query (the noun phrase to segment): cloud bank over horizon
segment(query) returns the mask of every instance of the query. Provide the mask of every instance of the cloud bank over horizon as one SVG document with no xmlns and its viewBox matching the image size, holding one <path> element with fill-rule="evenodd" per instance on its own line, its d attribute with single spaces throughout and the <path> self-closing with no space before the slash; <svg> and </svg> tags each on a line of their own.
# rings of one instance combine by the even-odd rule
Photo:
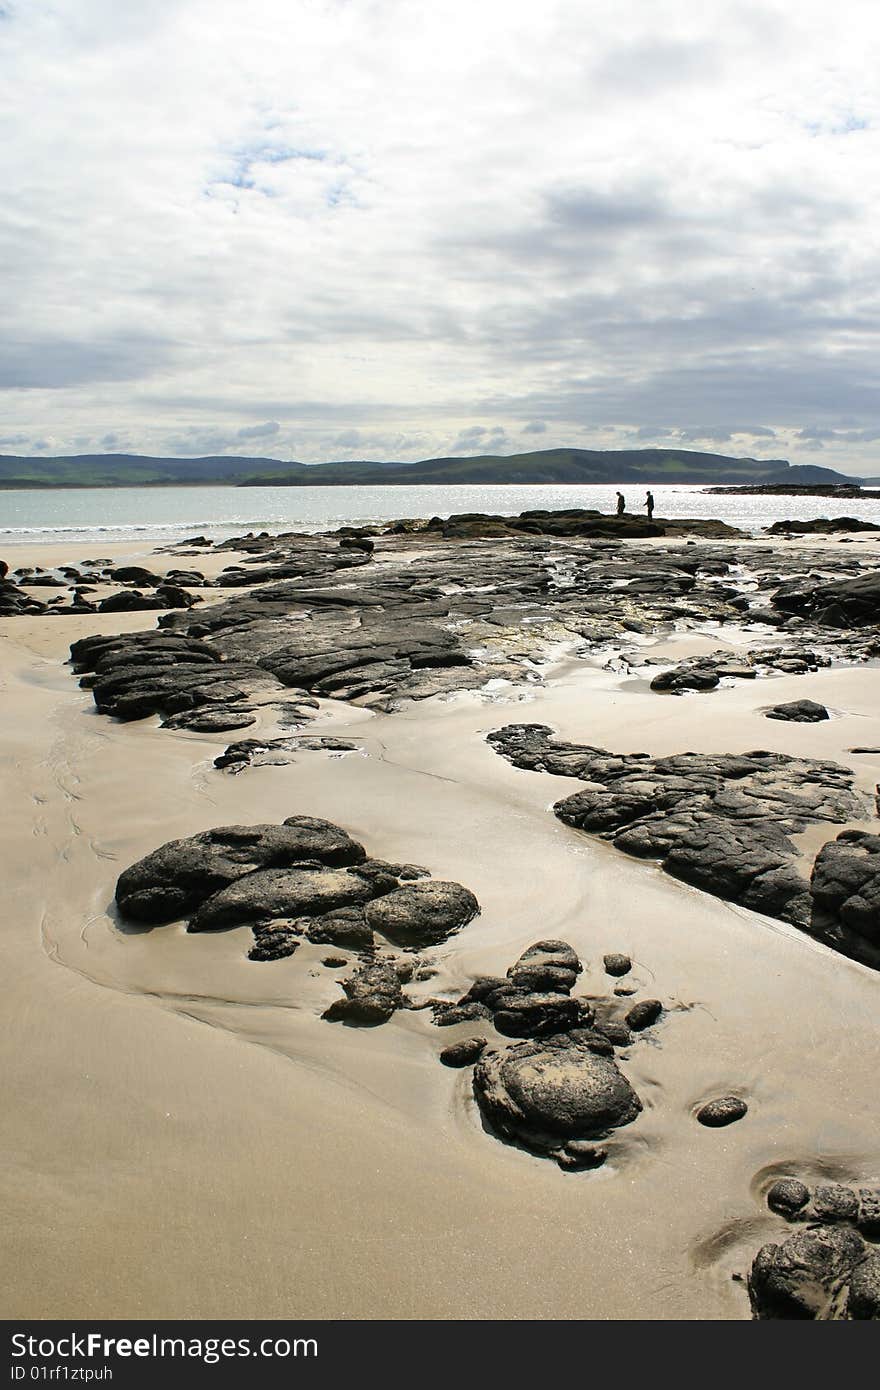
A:
<svg viewBox="0 0 880 1390">
<path fill-rule="evenodd" d="M 0 453 L 254 454 L 309 462 L 342 458 L 402 459 L 553 448 L 679 447 L 828 464 L 853 474 L 880 474 L 880 224 L 876 172 L 880 159 L 880 21 L 868 0 L 842 0 L 832 14 L 817 0 L 721 0 L 699 13 L 685 0 L 437 1 L 429 7 L 392 0 L 156 0 L 122 7 L 109 0 L 5 0 L 0 9 L 0 156 L 6 193 L 0 212 L 4 331 L 0 343 Z"/>
</svg>

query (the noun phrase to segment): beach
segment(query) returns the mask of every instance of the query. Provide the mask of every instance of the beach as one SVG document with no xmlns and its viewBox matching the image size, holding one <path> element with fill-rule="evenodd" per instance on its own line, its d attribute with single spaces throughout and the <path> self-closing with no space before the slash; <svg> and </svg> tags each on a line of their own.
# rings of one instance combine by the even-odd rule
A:
<svg viewBox="0 0 880 1390">
<path fill-rule="evenodd" d="M 880 667 L 876 661 L 726 684 L 704 695 L 660 696 L 608 655 L 586 660 L 560 644 L 533 682 L 508 677 L 383 708 L 323 696 L 307 732 L 353 743 L 352 751 L 312 750 L 229 777 L 212 766 L 231 736 L 106 718 L 64 664 L 73 640 L 154 627 L 156 614 L 136 612 L 0 618 L 0 685 L 4 699 L 2 836 L 7 906 L 2 989 L 6 992 L 3 1217 L 9 1318 L 749 1319 L 744 1277 L 757 1247 L 786 1233 L 764 1199 L 774 1175 L 862 1186 L 880 1181 L 875 1119 L 880 975 L 787 923 L 703 892 L 558 821 L 551 804 L 578 789 L 570 777 L 522 770 L 494 752 L 485 735 L 512 723 L 549 725 L 560 738 L 631 754 L 771 752 L 832 761 L 849 770 L 869 806 L 880 778 L 880 745 Z M 438 1065 L 439 1049 L 474 1032 L 467 1022 L 438 1030 L 426 1009 L 400 1010 L 380 1028 L 334 1027 L 323 1018 L 346 971 L 321 964 L 328 951 L 306 940 L 290 958 L 261 964 L 247 959 L 248 927 L 195 936 L 181 924 L 124 931 L 110 910 L 118 874 L 162 843 L 216 826 L 274 823 L 293 815 L 320 816 L 344 828 L 379 859 L 421 865 L 475 893 L 481 914 L 429 954 L 434 975 L 413 993 L 454 998 L 478 975 L 503 976 L 520 951 L 547 937 L 570 943 L 584 964 L 580 993 L 607 991 L 603 954 L 627 952 L 635 988 L 664 1001 L 665 1023 L 621 1063 L 644 1108 L 601 1169 L 575 1174 L 486 1133 L 468 1073 Z M 700 623 L 639 636 L 641 651 L 670 662 L 721 646 L 744 651 L 749 635 Z M 243 551 L 208 551 L 187 562 L 124 542 L 100 554 L 159 570 L 194 563 L 212 580 Z M 80 563 L 95 547 L 6 546 L 8 565 Z M 749 1102 L 744 1120 L 717 1131 L 695 1123 L 696 1107 L 733 1092 Z M 810 697 L 833 714 L 821 725 L 767 721 L 765 706 Z M 283 734 L 272 704 L 258 701 L 249 737 Z M 792 554 L 819 546 L 840 557 L 838 539 L 809 536 L 787 542 Z M 880 553 L 874 534 L 846 548 L 866 564 Z M 237 590 L 203 590 L 205 611 Z M 820 826 L 813 850 L 845 825 Z M 649 557 L 659 541 L 624 542 Z M 852 823 L 876 829 L 876 811 Z"/>
</svg>

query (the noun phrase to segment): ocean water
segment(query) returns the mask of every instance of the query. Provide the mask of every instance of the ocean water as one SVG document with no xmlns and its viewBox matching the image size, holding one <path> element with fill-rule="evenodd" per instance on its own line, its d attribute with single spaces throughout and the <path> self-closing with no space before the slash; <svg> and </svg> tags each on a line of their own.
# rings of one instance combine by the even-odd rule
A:
<svg viewBox="0 0 880 1390">
<path fill-rule="evenodd" d="M 171 542 L 201 534 L 217 541 L 247 532 L 326 531 L 347 524 L 369 524 L 407 517 L 445 516 L 466 511 L 513 515 L 528 509 L 586 508 L 614 512 L 616 486 L 557 485 L 515 486 L 474 484 L 453 486 L 293 487 L 236 488 L 232 486 L 30 490 L 0 490 L 0 543 L 92 543 L 100 549 L 100 542 Z M 711 495 L 702 487 L 683 485 L 654 487 L 656 517 L 718 518 L 755 535 L 774 521 L 851 515 L 880 525 L 880 499 L 859 501 L 809 497 Z M 621 484 L 630 513 L 644 516 L 644 488 Z"/>
</svg>

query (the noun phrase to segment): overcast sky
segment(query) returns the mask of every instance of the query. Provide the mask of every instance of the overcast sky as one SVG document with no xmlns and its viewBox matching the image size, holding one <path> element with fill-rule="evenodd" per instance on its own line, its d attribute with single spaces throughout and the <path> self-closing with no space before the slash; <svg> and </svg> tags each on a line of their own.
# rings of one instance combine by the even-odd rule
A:
<svg viewBox="0 0 880 1390">
<path fill-rule="evenodd" d="M 880 21 L 873 0 L 707 0 L 322 0 L 0 0 L 0 452 L 230 453 L 304 459 L 421 457 L 567 446 L 614 448 L 661 444 L 822 464 L 880 475 L 880 254 Z"/>
</svg>

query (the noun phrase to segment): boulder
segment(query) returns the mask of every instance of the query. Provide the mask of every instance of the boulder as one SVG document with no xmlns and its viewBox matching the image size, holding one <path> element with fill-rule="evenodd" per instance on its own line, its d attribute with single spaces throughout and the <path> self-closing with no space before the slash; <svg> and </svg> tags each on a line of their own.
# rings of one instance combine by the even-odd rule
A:
<svg viewBox="0 0 880 1390">
<path fill-rule="evenodd" d="M 471 1037 L 450 1045 L 442 1050 L 440 1054 L 440 1062 L 449 1067 L 460 1068 L 472 1064 L 480 1057 L 487 1045 L 486 1039 L 481 1037 Z"/>
<path fill-rule="evenodd" d="M 472 920 L 479 913 L 479 905 L 473 893 L 456 883 L 441 881 L 419 881 L 397 889 L 369 904 L 366 910 L 367 921 L 370 926 L 400 946 L 415 949 L 438 944 Z"/>
<path fill-rule="evenodd" d="M 473 1080 L 474 1094 L 481 1113 L 500 1136 L 540 1153 L 554 1153 L 563 1149 L 571 1139 L 595 1139 L 635 1120 L 641 1109 L 639 1098 L 612 1058 L 597 1055 L 575 1041 L 563 1036 L 515 1044 L 505 1051 L 484 1053 L 475 1067 Z"/>
<path fill-rule="evenodd" d="M 765 711 L 765 717 L 769 719 L 792 722 L 813 723 L 828 720 L 830 716 L 827 709 L 821 704 L 808 700 L 801 700 L 777 705 Z"/>
<path fill-rule="evenodd" d="M 866 1257 L 868 1249 L 859 1235 L 845 1227 L 806 1228 L 790 1237 L 782 1245 L 768 1244 L 761 1248 L 753 1261 L 748 1280 L 749 1295 L 754 1316 L 759 1319 L 837 1320 L 845 1316 L 851 1281 L 858 1267 Z"/>
<path fill-rule="evenodd" d="M 811 1198 L 809 1188 L 800 1180 L 792 1178 L 783 1178 L 775 1181 L 767 1192 L 767 1204 L 772 1211 L 791 1219 L 806 1206 Z"/>
<path fill-rule="evenodd" d="M 405 1002 L 399 977 L 393 965 L 384 961 L 364 964 L 349 978 L 342 981 L 345 998 L 337 1000 L 325 1011 L 323 1017 L 332 1022 L 339 1021 L 374 1026 L 386 1022 Z"/>
</svg>

